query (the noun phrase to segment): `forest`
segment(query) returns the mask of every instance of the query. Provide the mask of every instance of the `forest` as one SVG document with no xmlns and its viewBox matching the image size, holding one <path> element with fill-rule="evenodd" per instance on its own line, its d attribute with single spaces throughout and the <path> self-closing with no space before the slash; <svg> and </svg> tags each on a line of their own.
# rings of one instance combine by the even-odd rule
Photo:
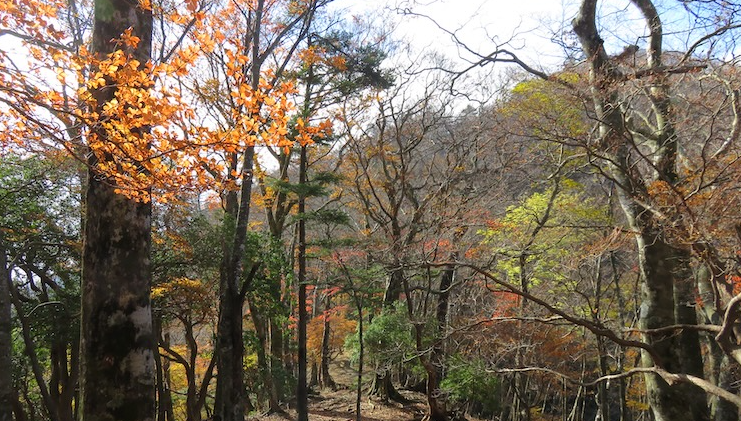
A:
<svg viewBox="0 0 741 421">
<path fill-rule="evenodd" d="M 229 421 L 266 420 L 738 421 L 741 408 L 741 3 L 723 0 L 566 0 L 553 20 L 542 19 L 535 42 L 530 29 L 470 36 L 469 27 L 426 14 L 424 1 L 401 1 L 358 14 L 342 0 L 5 0 L 0 7 L 0 421 Z M 411 22 L 426 22 L 431 28 L 424 38 L 451 41 L 453 49 L 422 47 L 398 32 Z M 322 410 L 336 393 L 344 397 L 338 410 Z M 383 417 L 383 410 L 408 410 Z M 545 50 L 556 59 L 544 65 Z"/>
</svg>

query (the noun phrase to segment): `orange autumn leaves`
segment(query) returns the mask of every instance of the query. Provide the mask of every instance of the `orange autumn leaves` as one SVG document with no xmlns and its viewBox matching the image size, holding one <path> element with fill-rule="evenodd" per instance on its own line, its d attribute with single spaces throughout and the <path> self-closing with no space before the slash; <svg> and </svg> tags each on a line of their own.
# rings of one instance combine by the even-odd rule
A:
<svg viewBox="0 0 741 421">
<path fill-rule="evenodd" d="M 229 44 L 216 25 L 222 21 L 217 15 L 208 15 L 197 8 L 197 2 L 188 2 L 186 11 L 172 12 L 171 25 L 195 28 L 209 27 L 208 31 L 191 30 L 163 61 L 143 63 L 128 54 L 141 40 L 129 30 L 116 41 L 121 49 L 102 58 L 85 50 L 83 41 L 76 49 L 61 25 L 66 4 L 54 9 L 28 1 L 13 0 L 0 6 L 0 21 L 18 35 L 14 37 L 28 54 L 0 52 L 0 148 L 18 153 L 42 153 L 63 148 L 85 163 L 93 166 L 99 177 L 111 183 L 120 193 L 147 202 L 153 194 L 166 201 L 186 189 L 197 190 L 235 188 L 234 175 L 227 173 L 224 157 L 258 145 L 270 145 L 290 149 L 295 143 L 308 144 L 331 133 L 331 124 L 327 122 L 318 125 L 308 124 L 308 119 L 291 117 L 297 111 L 292 99 L 297 90 L 291 82 L 277 83 L 270 71 L 263 72 L 258 83 L 251 83 L 249 75 L 243 74 L 249 67 L 249 58 L 239 53 L 239 42 L 226 49 L 228 57 L 224 79 L 212 81 L 225 87 L 217 92 L 231 97 L 223 100 L 233 105 L 230 124 L 226 126 L 199 115 L 197 102 L 188 90 L 189 83 L 201 77 L 198 73 L 206 56 L 212 52 L 217 44 Z M 99 104 L 101 90 L 112 92 L 112 97 Z"/>
</svg>

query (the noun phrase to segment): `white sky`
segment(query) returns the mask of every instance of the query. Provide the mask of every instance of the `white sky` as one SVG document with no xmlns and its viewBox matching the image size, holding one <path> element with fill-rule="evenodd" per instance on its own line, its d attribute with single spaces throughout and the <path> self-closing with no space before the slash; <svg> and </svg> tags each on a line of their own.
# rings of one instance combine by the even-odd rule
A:
<svg viewBox="0 0 741 421">
<path fill-rule="evenodd" d="M 555 70 L 563 61 L 564 54 L 562 49 L 551 41 L 554 36 L 563 42 L 574 42 L 570 23 L 578 8 L 579 0 L 334 0 L 333 6 L 361 16 L 366 13 L 374 16 L 386 13 L 400 22 L 395 35 L 409 39 L 418 50 L 434 49 L 445 53 L 449 58 L 454 59 L 460 55 L 470 58 L 467 54 L 456 48 L 450 37 L 426 19 L 403 16 L 388 9 L 409 9 L 416 13 L 428 16 L 447 30 L 457 33 L 460 39 L 473 49 L 482 53 L 490 53 L 496 44 L 511 41 L 507 47 L 535 67 L 542 66 L 549 70 Z M 641 16 L 629 0 L 605 0 L 598 3 L 599 25 L 609 53 L 620 53 L 626 45 L 636 44 L 645 49 L 646 26 Z M 690 34 L 680 28 L 687 28 L 686 16 L 681 10 L 681 3 L 675 0 L 653 0 L 660 10 L 665 28 L 667 49 L 680 49 L 684 43 L 682 37 L 696 38 L 697 34 Z"/>
<path fill-rule="evenodd" d="M 409 9 L 416 13 L 428 16 L 448 31 L 455 32 L 463 42 L 473 49 L 485 53 L 491 52 L 495 44 L 515 39 L 510 48 L 518 49 L 529 61 L 549 66 L 556 65 L 562 61 L 560 52 L 550 41 L 551 34 L 563 21 L 568 21 L 573 17 L 563 13 L 564 5 L 560 0 L 366 0 L 336 0 L 334 6 L 358 14 L 369 13 L 373 14 L 378 13 L 386 7 L 405 9 Z M 443 52 L 453 60 L 460 55 L 468 57 L 466 53 L 457 48 L 449 36 L 439 29 L 429 20 L 387 11 L 395 18 L 400 20 L 396 35 L 410 40 L 418 50 L 434 49 Z"/>
</svg>

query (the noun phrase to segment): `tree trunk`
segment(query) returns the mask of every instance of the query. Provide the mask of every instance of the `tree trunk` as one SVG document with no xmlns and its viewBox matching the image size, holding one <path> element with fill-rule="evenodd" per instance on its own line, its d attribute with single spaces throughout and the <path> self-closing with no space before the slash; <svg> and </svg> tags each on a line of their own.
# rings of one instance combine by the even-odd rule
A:
<svg viewBox="0 0 741 421">
<path fill-rule="evenodd" d="M 448 415 L 444 402 L 439 397 L 440 383 L 443 377 L 444 353 L 444 348 L 442 339 L 447 322 L 450 292 L 455 277 L 455 267 L 451 265 L 445 268 L 441 275 L 438 300 L 436 310 L 436 341 L 432 346 L 428 358 L 421 354 L 420 358 L 427 374 L 426 395 L 428 404 L 429 416 L 430 421 L 448 421 Z M 422 346 L 423 325 L 416 325 L 416 340 L 419 353 L 423 351 Z M 450 260 L 455 261 L 458 256 L 454 253 Z"/>
<path fill-rule="evenodd" d="M 79 353 L 79 345 L 68 348 L 69 341 L 63 334 L 52 338 L 49 355 L 50 359 L 51 373 L 49 381 L 51 398 L 54 402 L 57 413 L 57 419 L 60 421 L 74 421 L 73 404 L 75 391 L 77 384 L 77 373 L 79 368 L 74 366 L 79 364 L 75 355 Z M 76 342 L 72 337 L 72 343 L 79 342 L 79 337 Z"/>
<path fill-rule="evenodd" d="M 8 265 L 4 239 L 0 235 L 0 421 L 12 421 L 13 417 L 13 401 L 14 394 L 12 378 L 12 337 L 11 308 L 10 289 L 11 278 Z"/>
<path fill-rule="evenodd" d="M 378 397 L 381 401 L 385 402 L 390 399 L 399 402 L 406 401 L 395 388 L 391 380 L 391 374 L 387 368 L 377 369 L 375 378 L 370 390 L 370 394 Z M 383 306 L 384 309 L 392 309 L 394 305 L 399 299 L 401 295 L 403 287 L 403 270 L 399 269 L 402 263 L 396 258 L 393 264 L 394 268 L 391 272 L 387 286 L 384 293 Z"/>
<path fill-rule="evenodd" d="M 298 222 L 298 277 L 298 326 L 297 338 L 298 354 L 298 374 L 296 395 L 297 405 L 297 417 L 298 421 L 308 421 L 308 398 L 307 375 L 307 318 L 306 301 L 307 297 L 306 292 L 306 245 L 305 204 L 306 198 L 304 194 L 299 193 L 298 212 L 300 218 Z M 300 155 L 299 178 L 299 185 L 304 186 L 307 181 L 307 152 L 306 145 L 302 145 Z"/>
<path fill-rule="evenodd" d="M 170 387 L 171 382 L 170 377 L 170 360 L 162 358 L 161 354 L 157 351 L 155 360 L 158 372 L 157 377 L 158 412 L 157 417 L 157 421 L 174 421 L 173 416 L 173 412 L 172 395 Z M 162 346 L 170 348 L 170 333 L 162 335 L 161 330 L 161 320 L 155 319 L 155 325 L 158 337 L 162 338 Z"/>
<path fill-rule="evenodd" d="M 139 202 L 117 193 L 114 181 L 96 172 L 96 158 L 91 154 L 87 188 L 82 272 L 81 381 L 81 418 L 87 421 L 131 421 L 154 420 L 156 415 L 154 350 L 156 343 L 153 333 L 150 294 L 151 203 Z M 127 29 L 140 40 L 130 53 L 143 65 L 150 59 L 152 36 L 152 12 L 139 7 L 137 3 L 126 0 L 96 0 L 92 44 L 92 51 L 100 58 L 123 47 L 116 41 Z M 93 91 L 99 113 L 104 116 L 103 106 L 114 97 L 115 87 L 101 87 Z M 92 126 L 93 133 L 104 143 L 108 137 L 103 128 Z"/>
<path fill-rule="evenodd" d="M 267 396 L 269 413 L 280 412 L 281 410 L 276 389 L 274 385 L 274 380 L 272 376 L 265 349 L 267 340 L 266 335 L 266 322 L 260 315 L 259 311 L 254 304 L 254 300 L 250 299 L 248 303 L 255 328 L 255 333 L 258 339 L 258 345 L 256 350 L 258 369 Z"/>
<path fill-rule="evenodd" d="M 320 369 L 321 367 L 321 383 L 322 387 L 334 390 L 336 388 L 336 384 L 332 378 L 329 371 L 330 353 L 331 326 L 328 315 L 331 308 L 331 296 L 327 295 L 325 299 L 324 315 L 323 331 Z"/>
<path fill-rule="evenodd" d="M 734 394 L 740 394 L 741 374 L 737 365 L 732 357 L 725 353 L 712 334 L 706 334 L 705 340 L 708 351 L 709 381 L 723 389 Z M 715 309 L 713 288 L 711 284 L 713 275 L 707 264 L 703 264 L 697 271 L 697 285 L 699 296 L 703 300 L 702 307 L 705 323 L 709 324 L 722 325 L 722 318 Z M 739 409 L 731 402 L 713 395 L 709 400 L 710 412 L 710 418 L 714 421 L 739 421 Z"/>
<path fill-rule="evenodd" d="M 282 313 L 279 315 L 271 314 L 269 318 L 270 348 L 270 353 L 269 364 L 273 379 L 284 379 L 290 371 L 285 367 L 284 337 L 283 330 L 278 319 L 288 315 Z M 284 389 L 285 381 L 280 381 L 275 383 L 275 392 L 279 401 L 284 399 L 286 392 Z M 280 285 L 275 286 L 278 290 L 273 299 L 276 305 L 280 308 L 284 308 L 281 304 L 281 300 Z M 291 308 L 287 304 L 286 308 Z"/>
<path fill-rule="evenodd" d="M 645 236 L 638 237 L 639 253 L 639 261 L 643 282 L 643 299 L 639 323 L 641 329 L 650 330 L 679 323 L 676 318 L 675 288 L 679 288 L 680 283 L 690 281 L 686 279 L 674 280 L 676 268 L 672 262 L 677 258 L 677 253 L 657 236 Z M 703 420 L 709 419 L 704 393 L 694 386 L 683 384 L 671 386 L 657 375 L 649 374 L 645 376 L 648 399 L 655 417 L 656 421 Z M 655 353 L 662 361 L 655 361 L 643 350 L 641 364 L 649 367 L 658 363 L 666 370 L 673 373 L 687 373 L 702 377 L 702 366 L 699 367 L 700 373 L 695 372 L 699 369 L 691 365 L 687 368 L 688 356 L 696 352 L 694 348 L 697 344 L 688 341 L 687 335 L 667 334 L 644 334 L 644 341 L 652 344 Z M 695 319 L 691 324 L 697 324 Z"/>
<path fill-rule="evenodd" d="M 217 328 L 216 350 L 218 374 L 216 388 L 214 415 L 222 421 L 243 421 L 245 416 L 246 394 L 244 388 L 243 369 L 244 346 L 242 337 L 243 329 L 243 307 L 245 298 L 243 294 L 243 262 L 249 219 L 253 172 L 254 147 L 247 147 L 242 158 L 242 173 L 239 197 L 236 192 L 227 192 L 226 199 L 225 232 L 233 227 L 233 235 L 224 239 L 224 253 L 220 273 L 219 306 L 219 318 Z M 237 156 L 232 156 L 231 163 L 232 171 L 237 171 Z"/>
<path fill-rule="evenodd" d="M 358 292 L 354 290 L 353 295 L 358 313 L 358 329 L 359 349 L 358 366 L 356 394 L 355 410 L 356 414 L 356 421 L 361 421 L 362 378 L 364 367 L 364 346 L 363 342 L 364 338 L 363 303 L 362 297 L 359 296 Z"/>
<path fill-rule="evenodd" d="M 242 397 L 244 393 L 243 374 L 243 363 L 244 347 L 242 339 L 242 300 L 238 292 L 234 279 L 225 279 L 230 277 L 222 274 L 222 288 L 219 301 L 219 319 L 217 328 L 216 351 L 218 372 L 216 385 L 215 414 L 222 421 L 242 421 L 244 417 L 244 405 Z"/>
<path fill-rule="evenodd" d="M 107 420 L 130 421 L 155 420 L 155 392 L 154 341 L 149 297 L 151 268 L 149 263 L 151 204 L 133 201 L 114 192 L 114 187 L 91 172 L 88 185 L 86 235 L 83 260 L 82 341 L 82 417 L 86 420 Z"/>
<path fill-rule="evenodd" d="M 667 90 L 660 77 L 654 79 L 648 92 L 657 126 L 656 147 L 651 154 L 651 177 L 641 175 L 639 166 L 631 160 L 630 143 L 627 139 L 631 138 L 621 107 L 622 103 L 617 90 L 620 71 L 607 55 L 597 27 L 597 0 L 582 0 L 579 13 L 572 23 L 590 67 L 590 81 L 600 137 L 595 146 L 605 158 L 605 171 L 615 183 L 619 200 L 631 230 L 635 233 L 643 292 L 639 324 L 642 329 L 656 329 L 680 323 L 696 324 L 686 307 L 687 296 L 685 284 L 690 282 L 686 267 L 689 263 L 685 252 L 675 249 L 668 244 L 660 221 L 656 221 L 641 199 L 646 197 L 646 185 L 654 180 L 660 179 L 673 184 L 676 180 L 676 137 L 671 122 Z M 671 386 L 656 374 L 648 373 L 645 377 L 648 399 L 656 421 L 708 420 L 704 393 L 695 387 L 684 384 Z M 642 364 L 649 367 L 656 365 L 674 373 L 689 373 L 697 375 L 699 348 L 696 334 L 648 334 L 643 335 L 644 341 L 652 345 L 654 358 L 642 349 Z M 662 24 L 650 0 L 633 0 L 646 20 L 650 35 L 647 55 L 649 68 L 661 67 Z"/>
</svg>

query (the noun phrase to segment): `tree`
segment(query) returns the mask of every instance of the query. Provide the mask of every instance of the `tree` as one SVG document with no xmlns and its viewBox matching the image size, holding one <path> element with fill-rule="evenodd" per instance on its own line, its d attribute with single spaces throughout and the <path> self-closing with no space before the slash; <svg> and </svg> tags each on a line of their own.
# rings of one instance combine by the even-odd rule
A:
<svg viewBox="0 0 741 421">
<path fill-rule="evenodd" d="M 223 41 L 208 57 L 207 69 L 210 73 L 205 80 L 193 79 L 193 90 L 198 100 L 209 105 L 208 111 L 218 127 L 214 132 L 215 141 L 225 140 L 231 145 L 222 154 L 213 156 L 205 166 L 217 184 L 225 213 L 224 223 L 223 259 L 220 278 L 219 309 L 219 320 L 217 332 L 217 372 L 216 412 L 224 421 L 244 418 L 244 388 L 242 374 L 244 347 L 242 343 L 242 320 L 244 303 L 249 287 L 248 271 L 244 270 L 245 246 L 250 220 L 256 144 L 266 144 L 289 149 L 293 142 L 287 137 L 290 102 L 287 97 L 294 89 L 292 83 L 283 83 L 283 73 L 293 58 L 298 46 L 305 38 L 315 14 L 327 1 L 313 1 L 303 4 L 292 2 L 268 2 L 261 0 L 255 2 L 238 2 L 227 5 L 213 16 L 213 26 Z M 270 411 L 280 411 L 278 393 L 268 371 L 261 369 L 268 392 Z M 256 326 L 262 343 L 265 338 L 263 326 Z M 264 357 L 258 363 L 266 369 L 269 363 Z"/>
<path fill-rule="evenodd" d="M 153 334 L 150 298 L 151 202 L 125 196 L 118 191 L 122 186 L 114 179 L 99 172 L 97 167 L 107 162 L 108 157 L 91 153 L 85 201 L 86 209 L 82 273 L 82 344 L 81 413 L 84 420 L 153 420 L 155 416 L 155 376 L 154 359 L 155 339 Z M 151 10 L 124 0 L 96 0 L 92 52 L 102 59 L 121 51 L 137 60 L 143 66 L 151 56 L 153 19 Z M 107 104 L 116 98 L 117 86 L 106 83 L 92 91 L 100 122 L 115 123 L 119 116 L 108 114 Z M 91 126 L 91 135 L 104 144 L 111 137 L 117 136 L 112 125 L 101 124 Z M 131 136 L 144 136 L 148 127 L 125 127 Z M 138 40 L 119 41 L 127 33 Z"/>
<path fill-rule="evenodd" d="M 167 404 L 174 395 L 166 387 L 174 391 L 181 400 L 185 396 L 184 412 L 188 421 L 200 421 L 207 401 L 209 388 L 215 375 L 215 359 L 213 347 L 209 344 L 217 316 L 214 308 L 221 256 L 217 253 L 221 239 L 221 233 L 218 226 L 208 219 L 213 211 L 188 209 L 184 203 L 175 203 L 168 206 L 161 206 L 153 246 L 153 279 L 152 298 L 154 303 L 155 329 L 159 337 L 160 349 L 158 404 L 160 412 L 166 411 L 175 412 L 179 402 L 173 402 L 170 408 Z M 175 383 L 171 362 L 184 373 L 184 384 Z M 170 337 L 179 338 L 183 340 L 170 341 Z"/>
<path fill-rule="evenodd" d="M 581 1 L 579 12 L 573 22 L 574 33 L 578 36 L 589 67 L 595 116 L 598 121 L 599 134 L 594 151 L 601 157 L 604 170 L 615 183 L 618 196 L 629 227 L 635 234 L 640 272 L 644 288 L 640 325 L 644 332 L 644 341 L 652 346 L 652 352 L 643 351 L 642 363 L 645 367 L 658 366 L 674 373 L 684 373 L 703 378 L 703 367 L 697 330 L 689 329 L 670 335 L 649 332 L 676 324 L 697 325 L 697 314 L 689 303 L 693 301 L 690 264 L 692 248 L 672 239 L 670 223 L 660 216 L 662 207 L 651 196 L 652 186 L 663 185 L 671 189 L 679 188 L 683 183 L 679 146 L 678 117 L 671 104 L 671 73 L 688 71 L 681 68 L 692 53 L 693 45 L 678 63 L 665 64 L 670 60 L 663 50 L 664 37 L 661 17 L 653 2 L 637 0 L 632 2 L 644 19 L 648 32 L 648 46 L 645 55 L 645 66 L 640 71 L 648 74 L 643 85 L 652 114 L 642 128 L 624 111 L 626 104 L 618 89 L 623 76 L 618 57 L 609 57 L 597 27 L 597 2 L 592 0 Z M 691 385 L 671 385 L 657 374 L 646 374 L 648 398 L 656 420 L 705 419 L 709 418 L 704 392 Z M 640 150 L 641 158 L 635 155 Z"/>
</svg>

